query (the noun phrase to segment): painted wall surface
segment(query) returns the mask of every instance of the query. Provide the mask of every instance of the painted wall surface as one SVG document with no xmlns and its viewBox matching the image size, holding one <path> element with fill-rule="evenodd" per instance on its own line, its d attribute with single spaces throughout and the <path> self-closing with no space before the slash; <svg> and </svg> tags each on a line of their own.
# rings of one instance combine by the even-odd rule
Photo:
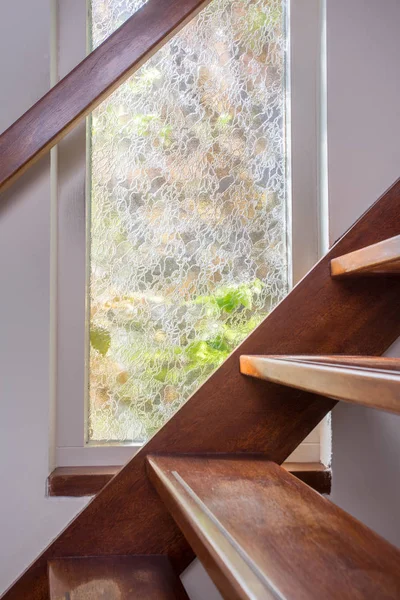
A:
<svg viewBox="0 0 400 600">
<path fill-rule="evenodd" d="M 50 195 L 49 160 L 45 158 L 24 176 L 7 192 L 6 201 L 0 208 L 0 271 L 2 280 L 0 298 L 1 332 L 0 357 L 0 393 L 1 409 L 0 432 L 0 475 L 1 483 L 0 506 L 0 592 L 6 588 L 80 509 L 85 503 L 83 499 L 67 500 L 45 498 L 45 486 L 48 473 L 49 418 L 49 269 Z M 1 6 L 0 65 L 1 83 L 0 98 L 0 132 L 5 129 L 49 89 L 49 58 L 50 0 L 24 1 Z"/>
<path fill-rule="evenodd" d="M 330 241 L 335 241 L 400 175 L 400 76 L 399 72 L 400 38 L 398 31 L 400 20 L 400 0 L 327 0 L 328 81 L 328 157 L 330 226 Z M 341 403 L 333 412 L 333 481 L 332 500 L 393 543 L 400 547 L 400 521 L 398 517 L 400 498 L 400 417 Z M 400 356 L 400 340 L 390 350 L 391 356 Z"/>
</svg>

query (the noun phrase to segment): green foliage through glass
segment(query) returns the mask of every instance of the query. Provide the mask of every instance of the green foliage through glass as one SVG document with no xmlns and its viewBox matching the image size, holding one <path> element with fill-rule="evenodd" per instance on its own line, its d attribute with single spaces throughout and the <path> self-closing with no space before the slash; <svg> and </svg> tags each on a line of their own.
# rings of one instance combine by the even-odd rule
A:
<svg viewBox="0 0 400 600">
<path fill-rule="evenodd" d="M 91 123 L 90 359 L 89 440 L 93 442 L 120 441 L 144 441 L 158 430 L 286 294 L 288 286 L 286 228 L 285 36 L 283 0 L 215 0 L 95 111 Z M 91 36 L 95 47 L 142 4 L 145 0 L 92 0 Z"/>
</svg>

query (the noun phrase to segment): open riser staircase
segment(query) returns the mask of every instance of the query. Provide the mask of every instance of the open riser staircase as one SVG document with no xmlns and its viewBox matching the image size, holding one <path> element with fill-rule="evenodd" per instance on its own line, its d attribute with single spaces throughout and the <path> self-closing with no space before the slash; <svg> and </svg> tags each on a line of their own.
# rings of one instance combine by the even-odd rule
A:
<svg viewBox="0 0 400 600">
<path fill-rule="evenodd" d="M 225 599 L 307 599 L 400 598 L 400 551 L 279 466 L 340 400 L 400 414 L 400 360 L 380 357 L 400 335 L 400 180 L 377 201 L 176 414 L 104 488 L 35 561 L 3 596 L 5 600 L 173 599 L 187 598 L 178 576 L 197 554 Z M 208 3 L 200 0 L 151 0 L 0 137 L 0 192 L 8 186 L 143 63 L 168 38 Z"/>
</svg>

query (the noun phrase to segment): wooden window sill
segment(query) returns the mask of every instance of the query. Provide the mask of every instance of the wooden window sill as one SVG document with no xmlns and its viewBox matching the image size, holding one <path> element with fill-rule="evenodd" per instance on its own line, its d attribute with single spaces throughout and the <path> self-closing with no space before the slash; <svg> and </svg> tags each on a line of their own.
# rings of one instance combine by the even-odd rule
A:
<svg viewBox="0 0 400 600">
<path fill-rule="evenodd" d="M 55 497 L 74 497 L 89 496 L 97 494 L 114 476 L 121 468 L 120 466 L 102 466 L 98 467 L 58 467 L 51 473 L 48 479 L 48 496 Z M 331 470 L 319 463 L 288 463 L 283 465 L 287 470 L 321 494 L 330 494 L 331 488 Z"/>
</svg>

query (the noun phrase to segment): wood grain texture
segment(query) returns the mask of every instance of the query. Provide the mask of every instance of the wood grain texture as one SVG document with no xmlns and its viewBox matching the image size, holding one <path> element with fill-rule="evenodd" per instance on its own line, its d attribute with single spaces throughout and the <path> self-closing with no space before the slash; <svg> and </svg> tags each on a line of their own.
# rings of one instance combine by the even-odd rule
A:
<svg viewBox="0 0 400 600">
<path fill-rule="evenodd" d="M 5 189 L 32 164 L 56 144 L 80 121 L 86 116 L 132 74 L 180 29 L 202 9 L 211 0 L 150 0 L 129 19 L 124 24 L 53 88 L 18 120 L 0 136 L 0 192 Z"/>
<path fill-rule="evenodd" d="M 295 361 L 318 363 L 330 365 L 353 366 L 369 369 L 387 370 L 390 371 L 400 372 L 400 358 L 373 356 L 353 356 L 341 354 L 342 355 L 328 355 L 324 356 L 316 355 L 293 355 L 285 356 L 285 358 Z M 275 354 L 274 358 L 283 358 L 280 356 Z"/>
<path fill-rule="evenodd" d="M 324 600 L 355 600 L 398 599 L 400 595 L 400 551 L 274 463 L 269 461 L 247 458 L 193 457 L 175 456 L 148 456 L 149 475 L 158 492 L 224 598 L 231 600 L 269 599 Z"/>
<path fill-rule="evenodd" d="M 400 274 L 400 235 L 399 235 L 378 243 L 344 255 L 336 258 L 331 261 L 331 271 L 332 277 L 340 278 L 343 277 L 367 275 L 381 275 Z"/>
<path fill-rule="evenodd" d="M 174 572 L 167 557 L 115 556 L 107 557 L 68 558 L 50 561 L 48 567 L 50 596 L 51 600 L 189 600 L 178 576 Z"/>
<path fill-rule="evenodd" d="M 99 466 L 97 467 L 58 467 L 51 473 L 48 479 L 48 496 L 55 497 L 73 497 L 90 496 L 99 493 L 104 486 L 113 478 L 122 467 L 117 467 Z M 331 490 L 331 471 L 319 463 L 297 463 L 289 462 L 282 465 L 287 470 L 317 491 L 322 494 L 329 494 Z"/>
<path fill-rule="evenodd" d="M 179 411 L 85 508 L 4 595 L 5 600 L 48 600 L 46 566 L 48 559 L 65 556 L 129 554 L 169 554 L 177 569 L 183 569 L 193 557 L 192 551 L 148 480 L 145 468 L 145 456 L 150 453 L 260 453 L 278 463 L 282 463 L 334 405 L 335 401 L 294 389 L 246 377 L 239 373 L 239 358 L 241 354 L 353 354 L 380 355 L 400 336 L 399 304 L 400 278 L 383 278 L 377 287 L 374 279 L 334 280 L 330 274 L 330 259 L 400 233 L 400 180 L 344 235 L 332 249 L 272 312 L 267 318 L 205 383 Z"/>
<path fill-rule="evenodd" d="M 359 359 L 355 357 L 336 359 L 336 363 L 328 357 L 323 361 L 313 361 L 313 357 L 298 359 L 294 357 L 280 356 L 258 356 L 242 355 L 240 359 L 241 371 L 245 375 L 296 388 L 301 390 L 320 394 L 331 398 L 400 414 L 400 359 L 388 359 L 389 363 L 384 369 L 368 366 L 372 363 L 377 364 L 386 362 L 385 358 L 378 359 L 373 357 L 369 360 Z M 395 363 L 395 369 L 389 370 L 389 366 L 393 367 Z"/>
<path fill-rule="evenodd" d="M 120 466 L 96 466 L 94 467 L 58 467 L 51 473 L 48 479 L 48 487 L 47 485 L 48 496 L 71 497 L 77 497 L 95 495 L 116 475 L 121 468 Z"/>
<path fill-rule="evenodd" d="M 283 468 L 301 481 L 309 486 L 317 492 L 321 494 L 328 495 L 331 493 L 332 479 L 332 474 L 331 469 L 320 463 L 302 463 L 284 462 L 282 465 Z"/>
</svg>

